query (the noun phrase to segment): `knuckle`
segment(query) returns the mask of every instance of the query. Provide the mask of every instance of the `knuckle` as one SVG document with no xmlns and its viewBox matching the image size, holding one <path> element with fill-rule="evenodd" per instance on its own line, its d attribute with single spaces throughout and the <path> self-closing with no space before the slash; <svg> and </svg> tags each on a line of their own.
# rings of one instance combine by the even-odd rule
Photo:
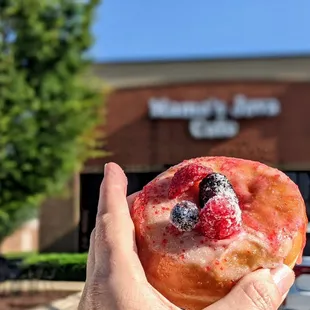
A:
<svg viewBox="0 0 310 310">
<path fill-rule="evenodd" d="M 100 249 L 105 248 L 106 251 L 106 249 L 109 244 L 109 241 L 105 230 L 103 229 L 97 229 L 94 241 L 95 241 L 95 248 L 99 251 L 101 252 L 102 250 Z"/>
<path fill-rule="evenodd" d="M 111 214 L 106 213 L 101 216 L 98 216 L 96 222 L 96 231 L 94 237 L 95 243 L 99 246 L 105 245 L 106 249 L 104 250 L 109 250 L 110 246 L 112 246 L 114 242 L 113 234 L 111 233 L 114 229 L 114 225 L 113 216 L 111 216 Z"/>
<path fill-rule="evenodd" d="M 250 301 L 256 309 L 261 310 L 270 310 L 277 309 L 275 302 L 272 296 L 272 293 L 270 289 L 269 284 L 267 285 L 261 281 L 255 281 L 251 282 L 247 285 L 243 286 L 242 289 L 245 295 Z"/>
<path fill-rule="evenodd" d="M 113 224 L 113 220 L 111 214 L 107 213 L 104 213 L 100 212 L 97 214 L 96 223 L 96 228 L 99 230 L 105 230 L 109 229 L 112 225 Z"/>
<path fill-rule="evenodd" d="M 112 268 L 110 262 L 109 254 L 107 253 L 104 254 L 105 258 L 101 262 L 96 264 L 94 268 L 94 271 L 92 277 L 92 286 L 96 287 L 95 288 L 99 286 L 98 284 L 101 284 L 101 286 L 103 281 L 106 286 L 107 284 L 107 279 L 110 277 Z"/>
<path fill-rule="evenodd" d="M 96 294 L 105 292 L 108 288 L 109 286 L 108 277 L 105 277 L 101 274 L 95 273 L 94 275 L 89 282 L 88 285 L 90 289 L 90 291 Z"/>
</svg>

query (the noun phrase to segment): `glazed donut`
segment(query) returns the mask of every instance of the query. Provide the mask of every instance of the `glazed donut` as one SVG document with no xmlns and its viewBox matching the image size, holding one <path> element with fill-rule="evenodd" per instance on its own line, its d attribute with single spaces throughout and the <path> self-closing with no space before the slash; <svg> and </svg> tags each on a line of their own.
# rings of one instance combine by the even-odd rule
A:
<svg viewBox="0 0 310 310">
<path fill-rule="evenodd" d="M 131 209 L 131 213 L 135 228 L 138 253 L 149 283 L 175 305 L 186 310 L 200 310 L 225 296 L 240 278 L 252 271 L 262 268 L 274 268 L 283 263 L 293 268 L 296 262 L 300 262 L 305 244 L 306 228 L 308 223 L 304 201 L 296 184 L 282 172 L 258 162 L 228 157 L 203 157 L 184 161 L 161 174 L 145 186 L 136 198 Z"/>
</svg>

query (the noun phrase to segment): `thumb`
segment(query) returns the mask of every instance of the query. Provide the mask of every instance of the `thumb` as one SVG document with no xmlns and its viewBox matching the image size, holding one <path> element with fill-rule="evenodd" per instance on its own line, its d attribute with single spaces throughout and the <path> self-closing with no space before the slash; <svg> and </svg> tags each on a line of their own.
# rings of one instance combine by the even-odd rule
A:
<svg viewBox="0 0 310 310">
<path fill-rule="evenodd" d="M 229 294 L 219 301 L 215 303 L 206 309 L 204 310 L 220 310 L 224 309 L 239 310 L 275 310 L 279 308 L 287 294 L 295 279 L 293 271 L 285 265 L 273 270 L 265 269 L 258 270 L 242 278 Z"/>
</svg>

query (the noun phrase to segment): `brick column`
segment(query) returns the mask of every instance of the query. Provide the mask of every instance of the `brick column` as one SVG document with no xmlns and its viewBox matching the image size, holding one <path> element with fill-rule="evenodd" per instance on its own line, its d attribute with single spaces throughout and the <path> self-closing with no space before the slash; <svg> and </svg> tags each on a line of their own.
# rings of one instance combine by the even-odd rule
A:
<svg viewBox="0 0 310 310">
<path fill-rule="evenodd" d="M 46 200 L 41 207 L 40 214 L 39 248 L 40 252 L 78 252 L 79 224 L 80 213 L 79 206 L 79 191 L 80 193 L 79 182 L 80 177 L 77 173 L 68 184 L 68 189 L 64 197 L 51 198 Z"/>
</svg>

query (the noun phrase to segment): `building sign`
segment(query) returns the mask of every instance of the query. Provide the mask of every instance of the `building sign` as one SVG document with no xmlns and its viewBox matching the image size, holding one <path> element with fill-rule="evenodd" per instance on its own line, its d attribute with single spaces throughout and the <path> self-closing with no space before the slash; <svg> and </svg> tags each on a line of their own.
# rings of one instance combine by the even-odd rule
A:
<svg viewBox="0 0 310 310">
<path fill-rule="evenodd" d="M 215 98 L 210 98 L 200 102 L 188 101 L 179 102 L 164 98 L 151 98 L 148 103 L 149 115 L 150 119 L 184 119 L 189 120 L 189 131 L 192 137 L 198 139 L 223 139 L 231 138 L 237 135 L 239 131 L 239 126 L 238 119 L 247 119 L 263 117 L 275 117 L 281 113 L 281 105 L 277 98 L 258 98 L 250 99 L 243 95 L 237 94 L 231 103 Z"/>
</svg>

